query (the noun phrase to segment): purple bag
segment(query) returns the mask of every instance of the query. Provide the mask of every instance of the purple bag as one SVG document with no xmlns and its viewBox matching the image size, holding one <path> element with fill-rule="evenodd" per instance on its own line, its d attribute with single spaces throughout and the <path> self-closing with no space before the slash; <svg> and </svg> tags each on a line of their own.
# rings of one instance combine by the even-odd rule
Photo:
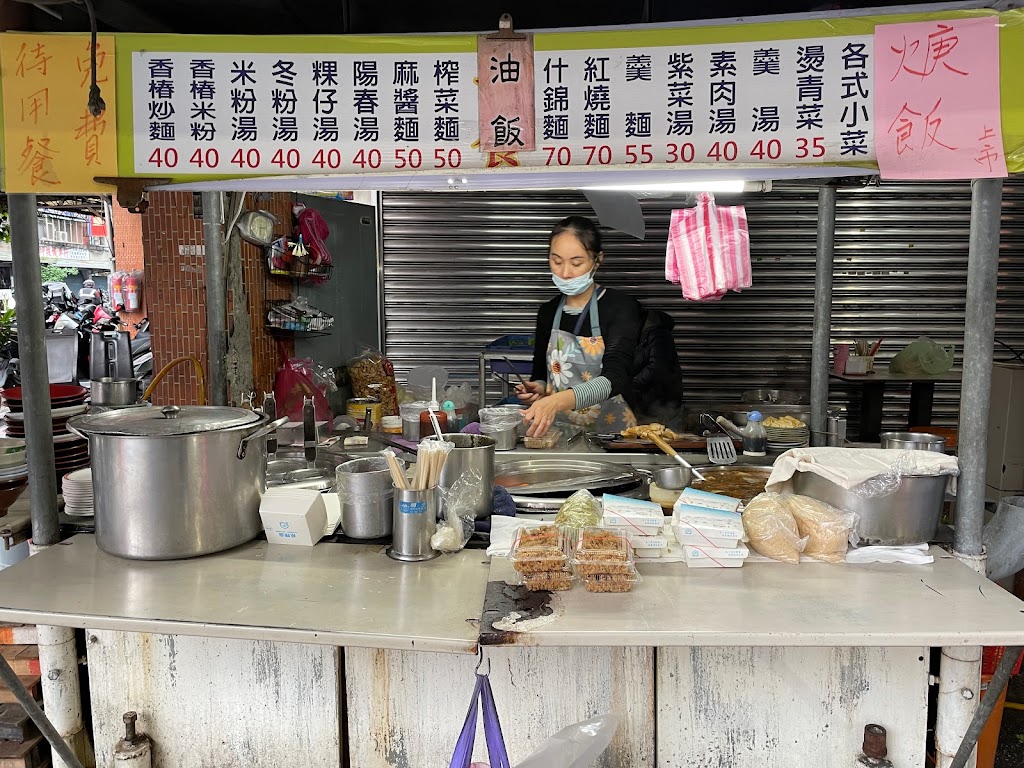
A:
<svg viewBox="0 0 1024 768">
<path fill-rule="evenodd" d="M 483 718 L 490 768 L 511 768 L 504 743 L 499 720 L 488 675 L 477 674 L 475 687 L 462 731 L 457 742 L 450 764 L 450 768 L 470 768 L 475 741 L 478 710 L 481 700 L 483 704 Z"/>
</svg>

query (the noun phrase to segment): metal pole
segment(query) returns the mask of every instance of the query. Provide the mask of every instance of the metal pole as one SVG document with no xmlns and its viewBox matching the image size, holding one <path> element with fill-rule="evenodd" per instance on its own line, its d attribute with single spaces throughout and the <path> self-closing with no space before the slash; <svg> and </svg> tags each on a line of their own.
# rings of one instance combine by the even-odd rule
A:
<svg viewBox="0 0 1024 768">
<path fill-rule="evenodd" d="M 32 696 L 4 658 L 0 656 L 0 679 L 15 697 L 53 749 L 69 768 L 83 768 L 82 764 L 72 750 L 64 741 Z"/>
<path fill-rule="evenodd" d="M 817 446 L 826 445 L 827 417 L 829 390 L 829 356 L 833 283 L 833 269 L 837 191 L 834 186 L 823 186 L 819 190 L 817 228 L 815 294 L 811 367 L 811 444 Z"/>
<path fill-rule="evenodd" d="M 985 696 L 980 702 L 965 736 L 952 761 L 949 768 L 965 768 L 969 761 L 980 737 L 998 701 L 1007 685 L 1013 669 L 1021 654 L 1022 646 L 1006 647 L 989 684 Z"/>
<path fill-rule="evenodd" d="M 978 558 L 983 555 L 982 536 L 986 490 L 987 430 L 991 397 L 991 382 L 996 308 L 1002 190 L 1002 179 L 983 179 L 973 181 L 967 284 L 965 330 L 958 446 L 960 473 L 958 483 L 954 551 L 959 556 Z"/>
<path fill-rule="evenodd" d="M 24 419 L 33 541 L 38 546 L 43 547 L 58 544 L 59 530 L 55 459 L 53 449 L 53 431 L 49 391 L 49 378 L 45 342 L 45 324 L 39 254 L 37 209 L 35 195 L 13 194 L 8 196 L 14 283 L 17 306 L 17 327 L 24 410 Z"/>
<path fill-rule="evenodd" d="M 227 405 L 227 377 L 226 370 L 227 348 L 227 289 L 223 231 L 224 217 L 223 194 L 219 192 L 202 192 L 205 259 L 207 335 L 208 339 L 209 395 L 211 405 Z"/>
</svg>

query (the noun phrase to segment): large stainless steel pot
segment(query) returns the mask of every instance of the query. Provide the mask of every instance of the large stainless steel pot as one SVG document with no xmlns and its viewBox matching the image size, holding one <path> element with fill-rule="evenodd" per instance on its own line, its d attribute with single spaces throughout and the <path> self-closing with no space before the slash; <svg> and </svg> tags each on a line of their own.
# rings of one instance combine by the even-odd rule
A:
<svg viewBox="0 0 1024 768">
<path fill-rule="evenodd" d="M 69 420 L 69 429 L 90 440 L 97 546 L 109 554 L 130 559 L 161 560 L 188 558 L 225 550 L 251 540 L 262 530 L 259 509 L 265 483 L 267 459 L 265 435 L 288 421 L 286 417 L 275 421 L 246 409 L 211 406 L 170 407 L 158 408 L 132 408 L 82 416 Z"/>
<path fill-rule="evenodd" d="M 895 432 L 888 432 L 880 434 L 881 449 L 917 450 L 943 453 L 945 449 L 945 438 L 941 436 L 927 433 Z"/>
<path fill-rule="evenodd" d="M 863 545 L 903 545 L 929 542 L 935 537 L 941 516 L 948 477 L 944 475 L 903 475 L 897 490 L 887 495 L 872 497 L 865 497 L 844 489 L 821 476 L 808 472 L 798 472 L 793 479 L 794 491 L 830 504 L 837 509 L 856 513 L 860 517 L 855 527 Z"/>
</svg>

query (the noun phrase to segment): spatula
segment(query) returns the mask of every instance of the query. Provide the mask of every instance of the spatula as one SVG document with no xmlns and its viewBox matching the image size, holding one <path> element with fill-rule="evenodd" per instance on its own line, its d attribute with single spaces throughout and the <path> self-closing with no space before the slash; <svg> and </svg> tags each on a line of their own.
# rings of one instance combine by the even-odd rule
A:
<svg viewBox="0 0 1024 768">
<path fill-rule="evenodd" d="M 734 464 L 737 460 L 737 455 L 732 436 L 708 414 L 704 412 L 701 416 L 702 423 L 710 428 L 719 430 L 722 434 L 708 434 L 707 439 L 707 450 L 709 461 L 714 464 Z"/>
</svg>

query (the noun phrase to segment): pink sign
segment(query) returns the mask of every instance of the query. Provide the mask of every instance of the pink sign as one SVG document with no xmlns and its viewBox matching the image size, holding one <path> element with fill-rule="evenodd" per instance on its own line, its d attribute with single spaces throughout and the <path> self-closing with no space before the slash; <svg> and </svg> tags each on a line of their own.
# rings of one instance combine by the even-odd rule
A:
<svg viewBox="0 0 1024 768">
<path fill-rule="evenodd" d="M 875 33 L 875 144 L 880 172 L 883 179 L 965 179 L 1007 176 L 1001 129 L 999 70 L 999 41 L 998 20 L 996 16 L 876 26 Z"/>
<path fill-rule="evenodd" d="M 521 39 L 504 39 L 482 35 L 478 37 L 478 77 L 480 148 L 483 152 L 535 151 L 534 94 L 534 51 L 532 34 L 524 34 Z"/>
</svg>

